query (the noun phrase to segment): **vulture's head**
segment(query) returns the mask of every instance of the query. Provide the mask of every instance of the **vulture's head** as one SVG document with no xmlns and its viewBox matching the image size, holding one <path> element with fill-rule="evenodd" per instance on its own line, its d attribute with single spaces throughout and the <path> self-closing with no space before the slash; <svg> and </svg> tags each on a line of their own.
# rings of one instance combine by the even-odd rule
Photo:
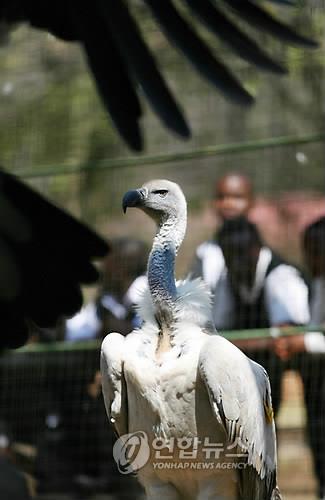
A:
<svg viewBox="0 0 325 500">
<path fill-rule="evenodd" d="M 173 219 L 175 222 L 180 221 L 186 221 L 186 201 L 183 193 L 179 186 L 175 183 L 167 180 L 153 180 L 144 184 L 141 188 L 128 191 L 123 198 L 123 209 L 125 213 L 128 207 L 136 207 L 141 209 L 154 219 L 158 224 L 169 219 Z"/>
</svg>

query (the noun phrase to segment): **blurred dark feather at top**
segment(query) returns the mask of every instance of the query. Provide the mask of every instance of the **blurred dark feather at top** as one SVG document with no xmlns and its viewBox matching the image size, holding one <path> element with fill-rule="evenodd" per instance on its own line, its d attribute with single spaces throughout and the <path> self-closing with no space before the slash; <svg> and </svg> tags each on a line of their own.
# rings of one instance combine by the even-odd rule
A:
<svg viewBox="0 0 325 500">
<path fill-rule="evenodd" d="M 118 131 L 131 148 L 138 151 L 144 147 L 140 123 L 142 112 L 140 94 L 144 94 L 148 102 L 165 126 L 183 138 L 190 137 L 190 129 L 181 109 L 160 71 L 151 51 L 144 40 L 137 23 L 124 0 L 82 0 L 77 3 L 70 1 L 43 2 L 35 0 L 21 0 L 17 2 L 3 2 L 0 11 L 1 22 L 9 27 L 18 23 L 28 23 L 33 27 L 48 31 L 63 40 L 79 42 L 85 53 L 99 93 Z M 243 106 L 252 104 L 253 98 L 229 68 L 211 49 L 191 23 L 192 18 L 205 26 L 241 57 L 263 70 L 282 74 L 286 69 L 239 27 L 238 22 L 255 28 L 270 35 L 283 43 L 316 48 L 316 42 L 298 33 L 278 19 L 274 18 L 265 5 L 249 0 L 227 0 L 218 3 L 210 0 L 183 0 L 177 4 L 169 0 L 143 0 L 167 37 L 205 78 L 229 99 Z M 189 9 L 190 15 L 183 15 L 183 4 Z M 294 2 L 276 2 L 290 5 Z"/>
</svg>

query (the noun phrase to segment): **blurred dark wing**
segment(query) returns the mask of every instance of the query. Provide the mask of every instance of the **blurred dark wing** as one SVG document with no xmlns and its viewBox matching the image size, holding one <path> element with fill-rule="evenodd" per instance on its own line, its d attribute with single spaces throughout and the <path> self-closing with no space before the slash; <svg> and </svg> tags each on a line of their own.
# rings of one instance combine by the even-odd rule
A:
<svg viewBox="0 0 325 500">
<path fill-rule="evenodd" d="M 143 39 L 137 25 L 133 19 L 123 1 L 119 0 L 95 0 L 95 5 L 97 5 L 100 13 L 106 21 L 108 30 L 112 33 L 113 38 L 120 52 L 122 58 L 129 70 L 131 75 L 140 86 L 147 99 L 154 110 L 166 126 L 183 137 L 189 136 L 189 130 L 181 112 L 159 71 L 154 59 Z"/>
<path fill-rule="evenodd" d="M 183 137 L 189 137 L 190 133 L 187 123 L 179 107 L 159 71 L 158 67 L 139 30 L 124 0 L 59 0 L 49 3 L 42 0 L 4 0 L 0 6 L 0 20 L 10 23 L 25 21 L 38 28 L 46 30 L 66 40 L 78 40 L 83 47 L 100 95 L 120 134 L 132 149 L 141 150 L 143 145 L 139 122 L 142 114 L 137 94 L 141 90 L 154 110 L 166 127 Z M 266 52 L 259 44 L 244 33 L 236 24 L 237 20 L 269 34 L 284 43 L 310 47 L 318 46 L 314 41 L 297 33 L 292 29 L 273 17 L 261 2 L 246 0 L 226 0 L 219 2 L 212 0 L 181 0 L 189 9 L 191 14 L 240 56 L 261 69 L 277 73 L 284 73 L 285 69 Z M 142 0 L 148 5 L 159 25 L 171 42 L 177 46 L 198 71 L 232 101 L 245 105 L 251 104 L 253 99 L 233 74 L 212 52 L 211 48 L 195 31 L 189 20 L 178 11 L 172 0 Z M 269 2 L 292 6 L 298 3 L 292 0 L 269 0 Z"/>
<path fill-rule="evenodd" d="M 224 0 L 242 20 L 262 31 L 266 32 L 280 40 L 287 43 L 305 47 L 316 47 L 317 45 L 314 41 L 297 33 L 292 29 L 284 24 L 280 21 L 275 19 L 267 12 L 250 0 Z"/>
<path fill-rule="evenodd" d="M 87 227 L 62 210 L 46 200 L 40 195 L 17 179 L 7 173 L 0 171 L 0 207 L 2 215 L 0 225 L 0 300 L 1 325 L 0 347 L 15 347 L 25 342 L 28 330 L 28 320 L 32 321 L 43 327 L 52 327 L 62 315 L 71 316 L 79 310 L 82 304 L 81 284 L 90 284 L 98 279 L 97 269 L 91 264 L 91 259 L 104 256 L 109 250 L 107 243 Z"/>
</svg>

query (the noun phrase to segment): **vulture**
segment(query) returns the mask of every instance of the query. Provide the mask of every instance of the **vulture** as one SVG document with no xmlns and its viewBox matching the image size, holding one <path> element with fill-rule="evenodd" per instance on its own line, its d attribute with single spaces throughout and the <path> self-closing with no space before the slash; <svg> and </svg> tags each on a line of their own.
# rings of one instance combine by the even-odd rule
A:
<svg viewBox="0 0 325 500">
<path fill-rule="evenodd" d="M 152 180 L 139 189 L 128 191 L 123 198 L 123 208 L 138 207 L 151 217 L 158 225 L 148 263 L 148 289 L 143 296 L 138 311 L 143 321 L 142 326 L 124 337 L 118 333 L 109 333 L 103 341 L 101 351 L 101 367 L 103 394 L 108 417 L 120 437 L 114 455 L 120 466 L 133 457 L 139 435 L 148 449 L 146 456 L 132 462 L 149 500 L 167 499 L 172 500 L 216 499 L 265 500 L 281 499 L 277 481 L 276 439 L 269 379 L 265 370 L 215 331 L 212 321 L 210 295 L 200 279 L 175 282 L 174 269 L 176 255 L 184 237 L 186 226 L 186 200 L 179 186 L 167 180 Z M 185 448 L 194 458 L 183 460 L 179 449 L 185 440 Z M 209 453 L 211 442 L 221 447 L 222 453 Z M 159 462 L 158 452 L 166 458 Z"/>
<path fill-rule="evenodd" d="M 79 42 L 83 51 L 103 102 L 119 133 L 132 149 L 139 151 L 143 149 L 143 141 L 140 123 L 142 115 L 141 95 L 145 96 L 149 104 L 165 126 L 183 138 L 190 137 L 190 129 L 182 111 L 168 87 L 150 50 L 143 39 L 140 29 L 125 0 L 59 0 L 47 2 L 39 0 L 2 0 L 0 7 L 0 31 L 3 37 L 18 23 L 29 23 L 32 27 L 44 30 L 68 42 Z M 229 68 L 213 52 L 191 21 L 196 21 L 209 30 L 239 56 L 262 70 L 280 74 L 285 73 L 285 68 L 280 64 L 240 26 L 245 25 L 266 33 L 283 43 L 306 47 L 318 46 L 313 40 L 299 34 L 279 20 L 275 19 L 267 9 L 262 7 L 258 1 L 248 0 L 224 0 L 220 2 L 209 0 L 181 0 L 177 3 L 172 0 L 140 0 L 148 9 L 170 42 L 178 48 L 200 74 L 229 99 L 244 106 L 250 105 L 254 100 Z M 284 0 L 270 0 L 268 2 L 294 6 L 295 1 Z"/>
<path fill-rule="evenodd" d="M 98 272 L 91 262 L 93 258 L 103 257 L 109 250 L 108 244 L 89 228 L 64 211 L 54 205 L 28 186 L 12 175 L 0 170 L 0 204 L 1 208 L 0 229 L 0 305 L 1 325 L 0 348 L 14 348 L 24 344 L 28 337 L 28 333 L 36 325 L 40 327 L 53 327 L 61 316 L 71 316 L 79 310 L 82 304 L 81 284 L 90 284 L 97 280 Z"/>
</svg>

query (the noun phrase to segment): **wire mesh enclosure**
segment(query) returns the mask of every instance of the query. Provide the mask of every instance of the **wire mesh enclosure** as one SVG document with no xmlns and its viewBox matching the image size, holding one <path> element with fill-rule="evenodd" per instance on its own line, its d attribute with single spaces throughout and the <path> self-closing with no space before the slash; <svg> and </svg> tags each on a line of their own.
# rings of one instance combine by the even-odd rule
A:
<svg viewBox="0 0 325 500">
<path fill-rule="evenodd" d="M 94 228 L 112 243 L 113 252 L 99 265 L 102 277 L 98 286 L 85 289 L 82 314 L 50 331 L 34 330 L 28 346 L 18 351 L 4 352 L 0 358 L 0 454 L 9 455 L 27 475 L 30 491 L 38 500 L 105 499 L 143 499 L 143 492 L 135 477 L 120 474 L 112 454 L 115 436 L 107 418 L 102 398 L 99 371 L 100 340 L 111 331 L 126 333 L 139 324 L 128 292 L 134 280 L 145 275 L 146 262 L 155 229 L 142 212 L 122 215 L 121 201 L 124 193 L 153 178 L 164 178 L 180 183 L 188 201 L 188 229 L 177 263 L 177 277 L 184 277 L 192 270 L 196 249 L 204 241 L 213 240 L 222 223 L 214 205 L 216 180 L 232 172 L 240 172 L 253 182 L 254 202 L 249 218 L 257 227 L 263 243 L 298 271 L 308 287 L 310 271 L 304 249 L 304 232 L 309 225 L 325 215 L 324 42 L 325 10 L 321 2 L 305 2 L 294 10 L 272 5 L 271 9 L 295 27 L 320 40 L 319 49 L 312 51 L 280 47 L 266 36 L 254 32 L 288 68 L 288 75 L 282 79 L 258 72 L 235 56 L 217 40 L 209 40 L 256 97 L 256 104 L 251 110 L 244 110 L 226 101 L 198 78 L 156 28 L 140 1 L 132 1 L 130 6 L 141 23 L 144 33 L 192 125 L 194 138 L 186 144 L 168 133 L 148 108 L 142 123 L 146 138 L 145 155 L 133 156 L 118 137 L 101 106 L 79 49 L 47 35 L 21 27 L 11 34 L 10 45 L 0 46 L 0 140 L 1 164 L 58 204 Z M 287 500 L 309 500 L 320 498 L 319 485 L 325 486 L 325 349 L 321 352 L 293 352 L 280 362 L 271 349 L 277 337 L 301 339 L 307 330 L 322 332 L 323 325 L 297 321 L 290 330 L 252 322 L 252 330 L 247 331 L 244 312 L 236 309 L 241 327 L 227 335 L 232 342 L 250 338 L 263 347 L 252 356 L 268 369 L 271 380 L 278 433 L 280 486 Z M 325 242 L 316 248 L 319 260 L 325 262 Z"/>
</svg>

